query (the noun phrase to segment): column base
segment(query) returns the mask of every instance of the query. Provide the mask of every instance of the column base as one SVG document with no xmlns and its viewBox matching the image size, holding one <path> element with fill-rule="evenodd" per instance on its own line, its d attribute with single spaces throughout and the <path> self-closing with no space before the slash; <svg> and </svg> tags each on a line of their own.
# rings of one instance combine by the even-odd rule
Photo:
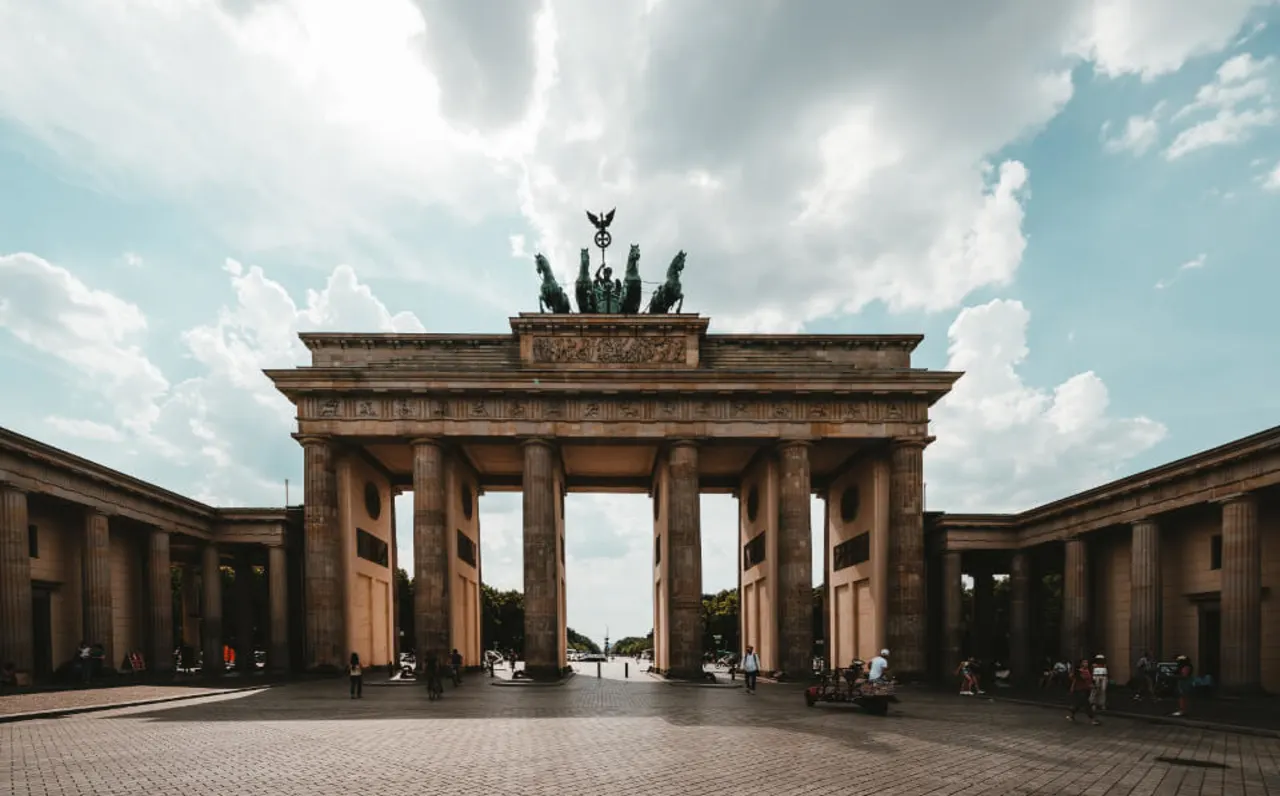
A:
<svg viewBox="0 0 1280 796">
<path fill-rule="evenodd" d="M 523 670 L 523 679 L 538 681 L 553 681 L 562 679 L 563 674 L 555 665 L 532 665 L 526 664 Z"/>
</svg>

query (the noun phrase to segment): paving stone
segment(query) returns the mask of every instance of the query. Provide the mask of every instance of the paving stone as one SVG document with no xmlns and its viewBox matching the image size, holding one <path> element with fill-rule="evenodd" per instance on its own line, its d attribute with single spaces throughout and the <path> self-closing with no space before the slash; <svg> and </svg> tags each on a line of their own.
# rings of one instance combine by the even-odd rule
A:
<svg viewBox="0 0 1280 796">
<path fill-rule="evenodd" d="M 61 794 L 324 794 L 434 792 L 463 796 L 643 793 L 647 796 L 740 792 L 814 796 L 967 796 L 981 794 L 1148 796 L 1155 794 L 1280 794 L 1280 740 L 1128 721 L 1068 724 L 1062 715 L 1040 708 L 972 700 L 934 693 L 906 693 L 888 717 L 879 718 L 839 706 L 805 707 L 797 686 L 765 686 L 754 696 L 738 690 L 670 688 L 657 682 L 576 677 L 561 689 L 492 688 L 484 677 L 472 677 L 433 703 L 419 687 L 368 688 L 362 700 L 349 700 L 345 681 L 300 683 L 248 694 L 221 694 L 184 702 L 0 724 L 0 793 L 27 796 Z M 1227 765 L 1226 769 L 1196 768 L 1156 761 L 1157 756 Z"/>
</svg>

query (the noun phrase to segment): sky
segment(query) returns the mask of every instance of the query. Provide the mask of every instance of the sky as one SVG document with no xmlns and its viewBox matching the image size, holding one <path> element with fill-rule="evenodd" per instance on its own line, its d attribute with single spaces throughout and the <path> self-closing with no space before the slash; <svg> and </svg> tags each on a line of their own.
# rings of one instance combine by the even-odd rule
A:
<svg viewBox="0 0 1280 796">
<path fill-rule="evenodd" d="M 706 314 L 717 332 L 925 333 L 916 364 L 967 373 L 934 411 L 925 468 L 930 511 L 1018 511 L 1275 425 L 1280 414 L 1277 224 L 1280 220 L 1280 6 L 1270 0 L 972 0 L 899 0 L 713 3 L 706 0 L 369 0 L 356 4 L 314 0 L 0 1 L 0 425 L 215 505 L 273 505 L 300 500 L 302 453 L 291 437 L 294 411 L 260 372 L 307 362 L 298 331 L 507 332 L 507 317 L 537 308 L 533 254 L 545 252 L 564 282 L 592 233 L 582 210 L 616 207 L 615 240 L 642 245 L 644 278 L 654 281 L 677 250 L 688 251 L 685 310 Z M 646 633 L 652 624 L 647 497 L 572 494 L 567 502 L 568 624 L 594 638 Z M 481 499 L 483 573 L 498 588 L 521 587 L 519 494 L 489 494 Z M 736 507 L 729 496 L 703 496 L 704 592 L 736 586 Z M 411 508 L 399 509 L 401 560 L 411 557 Z"/>
</svg>

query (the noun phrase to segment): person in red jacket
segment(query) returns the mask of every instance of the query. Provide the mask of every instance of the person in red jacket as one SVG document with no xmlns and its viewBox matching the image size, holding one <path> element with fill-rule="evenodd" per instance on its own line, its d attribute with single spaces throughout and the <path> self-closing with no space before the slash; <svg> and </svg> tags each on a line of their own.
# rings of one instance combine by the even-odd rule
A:
<svg viewBox="0 0 1280 796">
<path fill-rule="evenodd" d="M 1071 697 L 1071 709 L 1067 716 L 1068 720 L 1074 722 L 1076 713 L 1083 709 L 1094 725 L 1099 725 L 1090 698 L 1094 685 L 1092 667 L 1088 659 L 1082 659 L 1077 664 L 1070 677 L 1068 686 Z"/>
</svg>

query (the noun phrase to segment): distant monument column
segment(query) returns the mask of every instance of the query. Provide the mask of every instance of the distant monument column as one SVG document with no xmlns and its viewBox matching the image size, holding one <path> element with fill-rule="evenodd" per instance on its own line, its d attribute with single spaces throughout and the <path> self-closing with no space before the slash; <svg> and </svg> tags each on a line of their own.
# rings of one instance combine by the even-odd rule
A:
<svg viewBox="0 0 1280 796">
<path fill-rule="evenodd" d="M 32 625 L 32 599 L 27 497 L 25 492 L 4 484 L 0 484 L 0 663 L 12 662 L 18 671 L 30 672 L 34 664 Z"/>
<path fill-rule="evenodd" d="M 154 673 L 172 673 L 174 666 L 173 601 L 170 550 L 170 535 L 167 530 L 155 528 L 150 532 L 147 565 L 148 577 L 149 659 L 145 663 Z"/>
<path fill-rule="evenodd" d="M 669 478 L 667 540 L 668 614 L 668 673 L 672 678 L 702 679 L 703 630 L 702 625 L 702 554 L 700 524 L 700 492 L 698 478 L 698 448 L 692 440 L 680 440 L 672 443 L 667 453 L 670 471 Z"/>
<path fill-rule="evenodd" d="M 891 664 L 899 677 L 921 677 L 927 672 L 927 616 L 923 519 L 923 450 L 931 440 L 927 438 L 896 438 L 891 441 L 890 460 L 890 480 L 887 605 L 887 644 L 891 653 Z"/>
<path fill-rule="evenodd" d="M 202 583 L 202 604 L 201 627 L 202 660 L 201 669 L 203 675 L 208 676 L 223 673 L 225 666 L 222 640 L 222 602 L 221 561 L 220 552 L 215 544 L 205 544 L 202 553 L 201 579 Z"/>
<path fill-rule="evenodd" d="M 1088 553 L 1086 541 L 1078 536 L 1066 540 L 1064 547 L 1063 596 L 1062 651 L 1070 661 L 1077 662 L 1088 655 L 1090 610 Z"/>
<path fill-rule="evenodd" d="M 1242 493 L 1222 502 L 1221 637 L 1221 683 L 1224 689 L 1238 693 L 1259 691 L 1261 687 L 1261 550 L 1256 496 Z"/>
<path fill-rule="evenodd" d="M 446 476 L 444 451 L 437 439 L 420 439 L 412 441 L 413 455 L 414 621 L 418 669 L 422 670 L 429 655 L 437 655 L 443 665 L 450 650 L 451 617 L 449 599 L 449 569 L 445 487 Z"/>
<path fill-rule="evenodd" d="M 561 631 L 559 618 L 558 557 L 555 507 L 559 497 L 556 493 L 554 472 L 555 452 L 547 440 L 532 439 L 523 443 L 523 472 L 522 477 L 524 598 L 525 608 L 524 649 L 525 672 L 530 678 L 549 679 L 558 677 L 559 637 Z"/>
<path fill-rule="evenodd" d="M 290 668 L 288 630 L 289 623 L 288 608 L 288 586 L 287 553 L 284 545 L 275 545 L 268 548 L 268 564 L 267 569 L 269 600 L 269 643 L 267 663 L 271 671 L 279 673 L 287 672 Z"/>
<path fill-rule="evenodd" d="M 1032 586 L 1034 575 L 1031 557 L 1026 550 L 1017 550 L 1012 553 L 1009 576 L 1010 580 L 1010 608 L 1009 665 L 1014 679 L 1027 682 L 1034 682 L 1031 653 L 1031 626 Z"/>
<path fill-rule="evenodd" d="M 105 666 L 115 668 L 126 650 L 114 650 L 113 645 L 113 605 L 110 563 L 110 534 L 108 516 L 91 508 L 85 513 L 84 527 L 82 569 L 83 573 L 83 639 L 90 644 L 102 643 L 105 653 Z"/>
<path fill-rule="evenodd" d="M 779 519 L 777 545 L 777 604 L 779 652 L 777 658 L 781 671 L 793 678 L 803 678 L 812 670 L 813 630 L 812 538 L 810 505 L 811 475 L 809 456 L 810 443 L 803 441 L 790 441 L 780 445 L 779 493 Z"/>
<path fill-rule="evenodd" d="M 307 669 L 338 668 L 344 665 L 345 635 L 343 631 L 343 612 L 339 557 L 336 477 L 332 445 L 329 439 L 320 437 L 302 437 L 300 441 L 304 450 L 304 553 L 306 624 L 305 652 Z"/>
</svg>

